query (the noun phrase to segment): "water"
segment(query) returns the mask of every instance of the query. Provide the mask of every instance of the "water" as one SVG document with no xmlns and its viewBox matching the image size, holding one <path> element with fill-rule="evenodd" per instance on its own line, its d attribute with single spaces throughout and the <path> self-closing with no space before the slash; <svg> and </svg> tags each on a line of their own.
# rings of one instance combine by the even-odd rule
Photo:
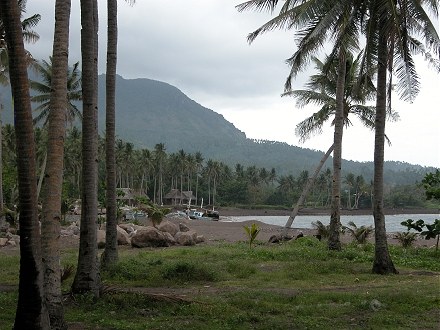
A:
<svg viewBox="0 0 440 330">
<path fill-rule="evenodd" d="M 430 224 L 434 222 L 434 220 L 440 218 L 439 214 L 401 214 L 397 215 L 386 215 L 385 218 L 386 232 L 401 232 L 406 230 L 406 227 L 402 226 L 400 222 L 410 219 L 416 220 L 421 219 Z M 267 224 L 282 226 L 285 226 L 289 216 L 242 216 L 240 217 L 232 217 L 228 218 L 228 221 L 237 222 L 241 222 L 251 220 L 257 220 Z M 312 222 L 320 221 L 325 225 L 329 224 L 330 216 L 326 215 L 314 215 L 302 216 L 295 216 L 295 218 L 291 228 L 298 228 L 313 229 Z M 374 219 L 372 215 L 341 215 L 341 221 L 342 225 L 347 225 L 348 222 L 352 221 L 359 227 L 363 225 L 374 227 Z"/>
</svg>

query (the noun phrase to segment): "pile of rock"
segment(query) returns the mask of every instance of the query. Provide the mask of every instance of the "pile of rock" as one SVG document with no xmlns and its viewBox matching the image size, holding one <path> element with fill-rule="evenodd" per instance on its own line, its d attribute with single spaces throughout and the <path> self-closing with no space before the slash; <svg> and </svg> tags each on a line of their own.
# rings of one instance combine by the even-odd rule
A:
<svg viewBox="0 0 440 330">
<path fill-rule="evenodd" d="M 205 238 L 189 228 L 183 223 L 175 223 L 165 219 L 157 228 L 152 226 L 141 226 L 130 223 L 125 223 L 117 225 L 117 237 L 118 245 L 130 245 L 137 248 L 150 247 L 167 247 L 175 245 L 190 246 L 204 242 Z M 0 248 L 8 245 L 15 246 L 19 245 L 20 240 L 20 236 L 15 234 L 14 229 L 6 226 L 0 226 Z M 60 233 L 61 237 L 65 237 L 79 239 L 80 231 L 79 223 L 73 222 L 67 227 L 62 228 Z M 105 228 L 99 228 L 97 235 L 98 247 L 104 248 L 105 244 L 105 237 L 106 235 Z"/>
<path fill-rule="evenodd" d="M 141 226 L 129 223 L 125 224 L 119 224 L 117 228 L 117 239 L 119 245 L 130 245 L 137 248 L 150 247 L 167 247 L 177 245 L 189 246 L 204 242 L 205 238 L 194 231 L 189 229 L 186 225 L 182 223 L 176 224 L 165 219 L 157 228 L 152 226 Z M 105 244 L 105 230 L 98 230 L 98 246 Z"/>
<path fill-rule="evenodd" d="M 19 245 L 20 241 L 20 236 L 16 234 L 16 229 L 11 227 L 10 227 L 9 223 L 1 219 L 0 224 L 0 247 L 9 246 L 15 246 Z"/>
</svg>

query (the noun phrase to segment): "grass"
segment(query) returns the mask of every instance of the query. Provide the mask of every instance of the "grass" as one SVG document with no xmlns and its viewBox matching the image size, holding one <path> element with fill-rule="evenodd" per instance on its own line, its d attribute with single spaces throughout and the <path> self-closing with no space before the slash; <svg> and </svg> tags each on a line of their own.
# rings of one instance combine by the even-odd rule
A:
<svg viewBox="0 0 440 330">
<path fill-rule="evenodd" d="M 82 329 L 318 329 L 438 329 L 440 308 L 440 254 L 431 249 L 390 247 L 392 258 L 401 274 L 385 276 L 371 274 L 374 246 L 370 244 L 359 245 L 347 244 L 341 252 L 328 251 L 325 242 L 306 237 L 280 245 L 268 245 L 259 241 L 251 250 L 246 242 L 236 243 L 223 243 L 216 245 L 159 249 L 120 249 L 120 263 L 101 274 L 106 289 L 97 303 L 89 296 L 76 296 L 74 300 L 67 300 L 65 307 L 66 320 L 71 324 L 79 324 Z M 0 290 L 0 329 L 12 328 L 17 298 L 16 290 Z M 0 249 L 0 285 L 4 288 L 18 283 L 18 256 L 3 255 Z M 76 264 L 76 251 L 64 251 L 62 259 L 63 265 Z M 70 278 L 62 287 L 68 292 L 71 282 Z"/>
</svg>

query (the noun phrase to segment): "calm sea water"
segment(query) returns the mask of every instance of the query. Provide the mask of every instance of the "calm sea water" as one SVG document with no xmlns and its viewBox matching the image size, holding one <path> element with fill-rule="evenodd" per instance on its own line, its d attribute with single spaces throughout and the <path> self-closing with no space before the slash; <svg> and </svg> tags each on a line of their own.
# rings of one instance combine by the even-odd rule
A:
<svg viewBox="0 0 440 330">
<path fill-rule="evenodd" d="M 401 214 L 399 215 L 386 215 L 385 218 L 386 228 L 387 232 L 398 232 L 405 231 L 406 227 L 402 226 L 400 222 L 410 219 L 416 220 L 421 219 L 425 221 L 425 223 L 433 223 L 435 219 L 440 219 L 440 214 Z M 230 217 L 222 221 L 241 222 L 251 220 L 257 220 L 267 224 L 284 226 L 288 220 L 288 216 L 243 216 L 239 217 Z M 320 221 L 325 225 L 329 224 L 330 218 L 328 215 L 319 215 L 315 216 L 310 215 L 306 216 L 296 216 L 291 227 L 294 228 L 313 228 L 312 222 Z M 374 219 L 372 215 L 341 215 L 341 221 L 342 225 L 347 225 L 348 222 L 353 221 L 358 227 L 363 225 L 374 227 Z"/>
</svg>

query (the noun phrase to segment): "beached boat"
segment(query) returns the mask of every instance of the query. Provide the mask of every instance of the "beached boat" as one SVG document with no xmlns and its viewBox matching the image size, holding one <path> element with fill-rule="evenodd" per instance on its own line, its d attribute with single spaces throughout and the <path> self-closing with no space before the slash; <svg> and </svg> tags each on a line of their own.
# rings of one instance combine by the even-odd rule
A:
<svg viewBox="0 0 440 330">
<path fill-rule="evenodd" d="M 217 221 L 219 220 L 218 213 L 217 211 L 217 217 L 216 214 L 215 214 L 204 211 L 199 211 L 194 209 L 190 209 L 188 213 L 189 218 L 195 220 L 202 220 Z"/>
</svg>

